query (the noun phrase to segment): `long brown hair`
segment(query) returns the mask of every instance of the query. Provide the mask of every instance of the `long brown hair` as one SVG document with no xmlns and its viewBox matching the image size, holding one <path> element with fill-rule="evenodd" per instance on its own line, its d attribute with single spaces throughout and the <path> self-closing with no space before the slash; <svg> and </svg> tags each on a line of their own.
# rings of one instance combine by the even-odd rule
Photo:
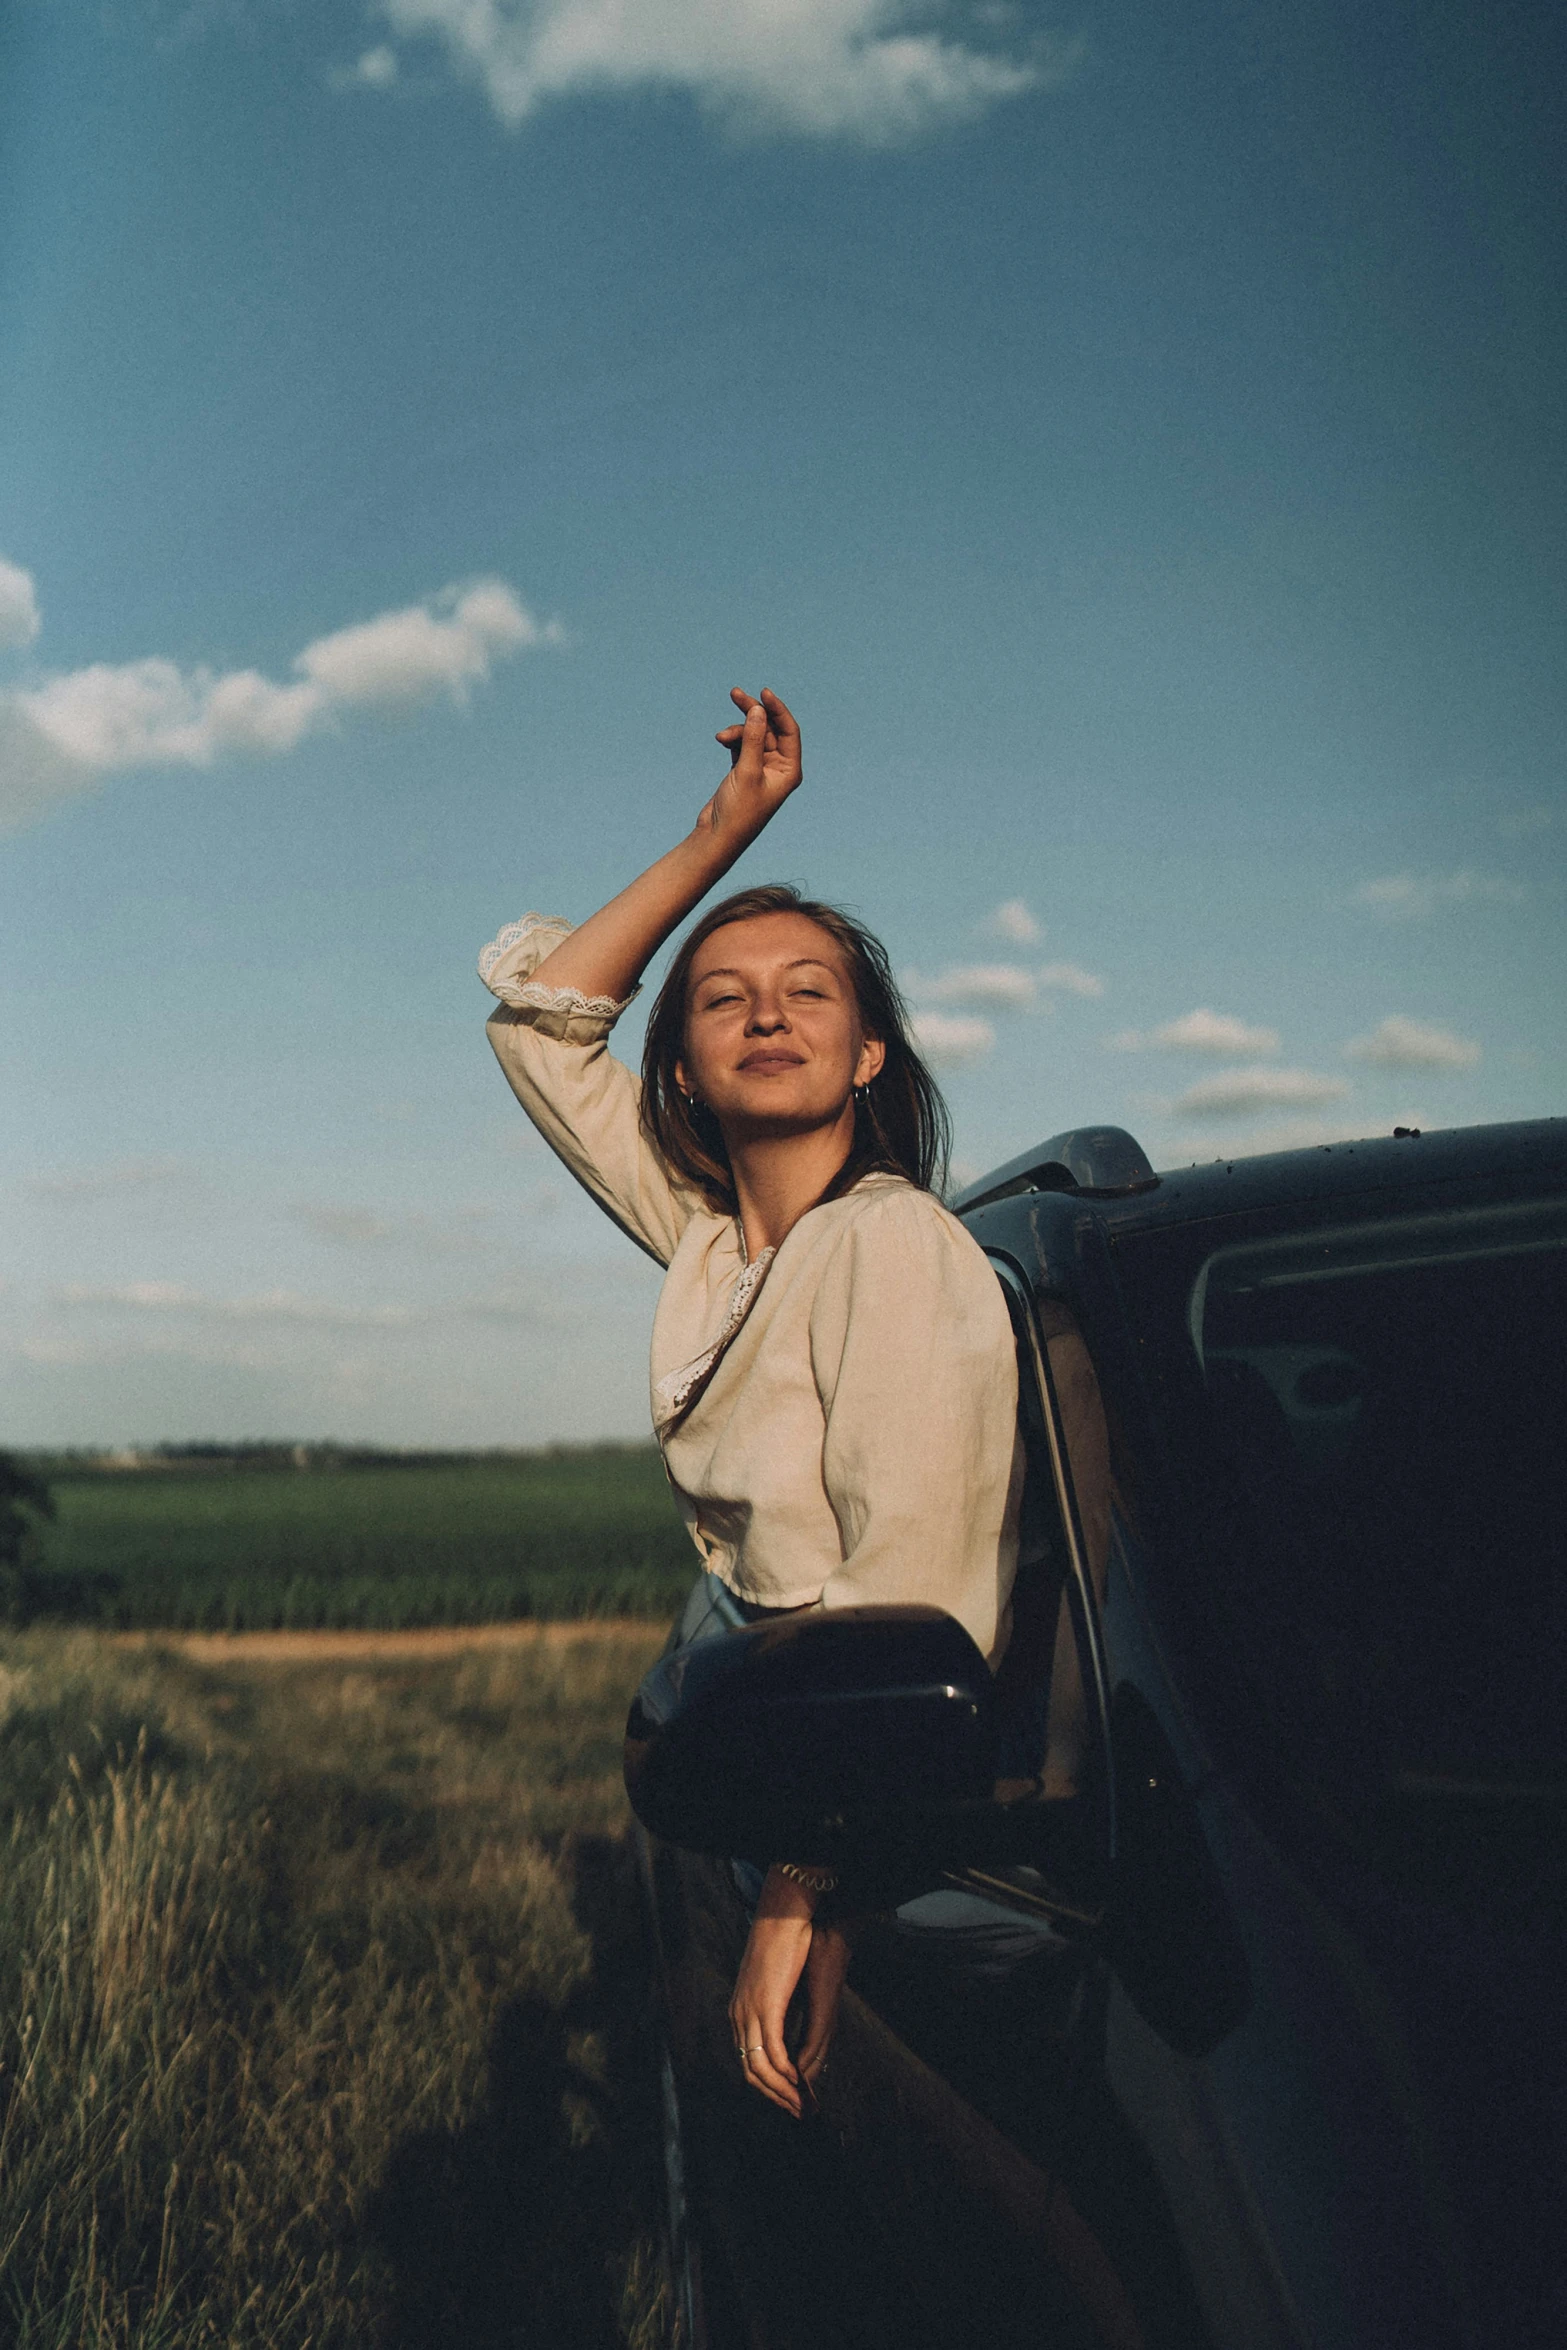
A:
<svg viewBox="0 0 1567 2350">
<path fill-rule="evenodd" d="M 720 1212 L 734 1212 L 737 1195 L 718 1120 L 706 1106 L 690 1102 L 676 1081 L 676 1065 L 684 1053 L 690 968 L 697 950 L 714 931 L 736 922 L 779 913 L 800 914 L 828 933 L 844 954 L 864 1034 L 883 1043 L 885 1058 L 879 1074 L 855 1095 L 854 1140 L 848 1157 L 822 1198 L 841 1197 L 864 1173 L 895 1172 L 922 1189 L 939 1192 L 945 1185 L 951 1125 L 943 1098 L 909 1035 L 908 1016 L 885 949 L 873 935 L 841 909 L 805 898 L 789 884 L 770 884 L 738 892 L 709 910 L 682 941 L 649 1017 L 643 1054 L 641 1119 L 645 1136 L 675 1172 L 700 1189 Z"/>
</svg>

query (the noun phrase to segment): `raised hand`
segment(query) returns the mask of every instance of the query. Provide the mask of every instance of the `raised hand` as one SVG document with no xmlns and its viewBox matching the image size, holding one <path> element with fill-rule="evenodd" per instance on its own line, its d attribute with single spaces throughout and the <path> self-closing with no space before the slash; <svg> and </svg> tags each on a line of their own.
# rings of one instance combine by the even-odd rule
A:
<svg viewBox="0 0 1567 2350">
<path fill-rule="evenodd" d="M 743 719 L 719 731 L 717 738 L 730 753 L 731 769 L 688 835 L 563 940 L 532 974 L 543 983 L 619 1000 L 632 994 L 651 956 L 759 833 L 802 779 L 799 726 L 780 698 L 766 689 L 759 698 L 735 688 L 731 696 Z"/>
<path fill-rule="evenodd" d="M 726 833 L 743 843 L 758 834 L 803 778 L 800 730 L 789 709 L 771 689 L 764 688 L 759 698 L 735 687 L 729 697 L 743 714 L 743 722 L 720 729 L 715 739 L 730 752 L 731 771 L 697 819 L 697 830 Z"/>
</svg>

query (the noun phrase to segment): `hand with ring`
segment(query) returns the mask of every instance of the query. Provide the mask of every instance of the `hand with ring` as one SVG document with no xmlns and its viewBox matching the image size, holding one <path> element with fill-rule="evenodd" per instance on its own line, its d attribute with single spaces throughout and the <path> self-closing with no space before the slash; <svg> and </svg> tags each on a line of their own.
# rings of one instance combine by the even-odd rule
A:
<svg viewBox="0 0 1567 2350">
<path fill-rule="evenodd" d="M 827 2057 L 850 1953 L 841 1928 L 813 1923 L 820 1894 L 797 1875 L 774 1866 L 765 1881 L 738 1974 L 729 2012 L 736 2053 L 748 2083 L 792 2118 L 799 2119 Z M 805 2038 L 797 2063 L 789 2056 L 784 2037 L 786 2015 L 803 1976 L 807 2014 Z"/>
</svg>

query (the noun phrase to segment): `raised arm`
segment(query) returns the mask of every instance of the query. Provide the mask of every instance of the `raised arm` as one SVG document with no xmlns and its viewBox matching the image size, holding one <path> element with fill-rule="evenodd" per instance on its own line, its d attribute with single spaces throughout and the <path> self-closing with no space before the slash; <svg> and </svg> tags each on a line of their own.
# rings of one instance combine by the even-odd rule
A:
<svg viewBox="0 0 1567 2350">
<path fill-rule="evenodd" d="M 541 985 L 575 988 L 587 996 L 623 1000 L 632 994 L 647 964 L 665 940 L 733 864 L 802 780 L 801 737 L 794 718 L 776 693 L 764 688 L 760 699 L 736 687 L 730 695 L 744 719 L 719 731 L 716 739 L 730 751 L 731 770 L 686 837 L 597 912 L 582 923 L 537 966 L 533 976 Z"/>
</svg>

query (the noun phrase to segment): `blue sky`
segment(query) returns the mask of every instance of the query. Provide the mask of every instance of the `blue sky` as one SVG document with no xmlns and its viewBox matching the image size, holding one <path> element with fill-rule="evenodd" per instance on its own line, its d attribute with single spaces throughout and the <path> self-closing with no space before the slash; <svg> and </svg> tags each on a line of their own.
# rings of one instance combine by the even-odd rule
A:
<svg viewBox="0 0 1567 2350">
<path fill-rule="evenodd" d="M 808 784 L 742 868 L 850 902 L 887 938 L 944 1073 L 967 1172 L 1078 1121 L 1127 1123 L 1160 1164 L 1388 1128 L 1540 1115 L 1564 1109 L 1564 350 L 1561 20 L 1531 7 L 1260 0 L 947 8 L 871 0 L 384 0 L 114 0 L 97 10 L 14 0 L 0 70 L 0 986 L 4 993 L 0 1426 L 17 1443 L 261 1433 L 478 1444 L 641 1432 L 654 1273 L 570 1190 L 511 1104 L 484 1044 L 476 949 L 521 910 L 586 912 L 683 830 L 712 786 L 729 684 L 778 686 L 806 727 Z"/>
</svg>

